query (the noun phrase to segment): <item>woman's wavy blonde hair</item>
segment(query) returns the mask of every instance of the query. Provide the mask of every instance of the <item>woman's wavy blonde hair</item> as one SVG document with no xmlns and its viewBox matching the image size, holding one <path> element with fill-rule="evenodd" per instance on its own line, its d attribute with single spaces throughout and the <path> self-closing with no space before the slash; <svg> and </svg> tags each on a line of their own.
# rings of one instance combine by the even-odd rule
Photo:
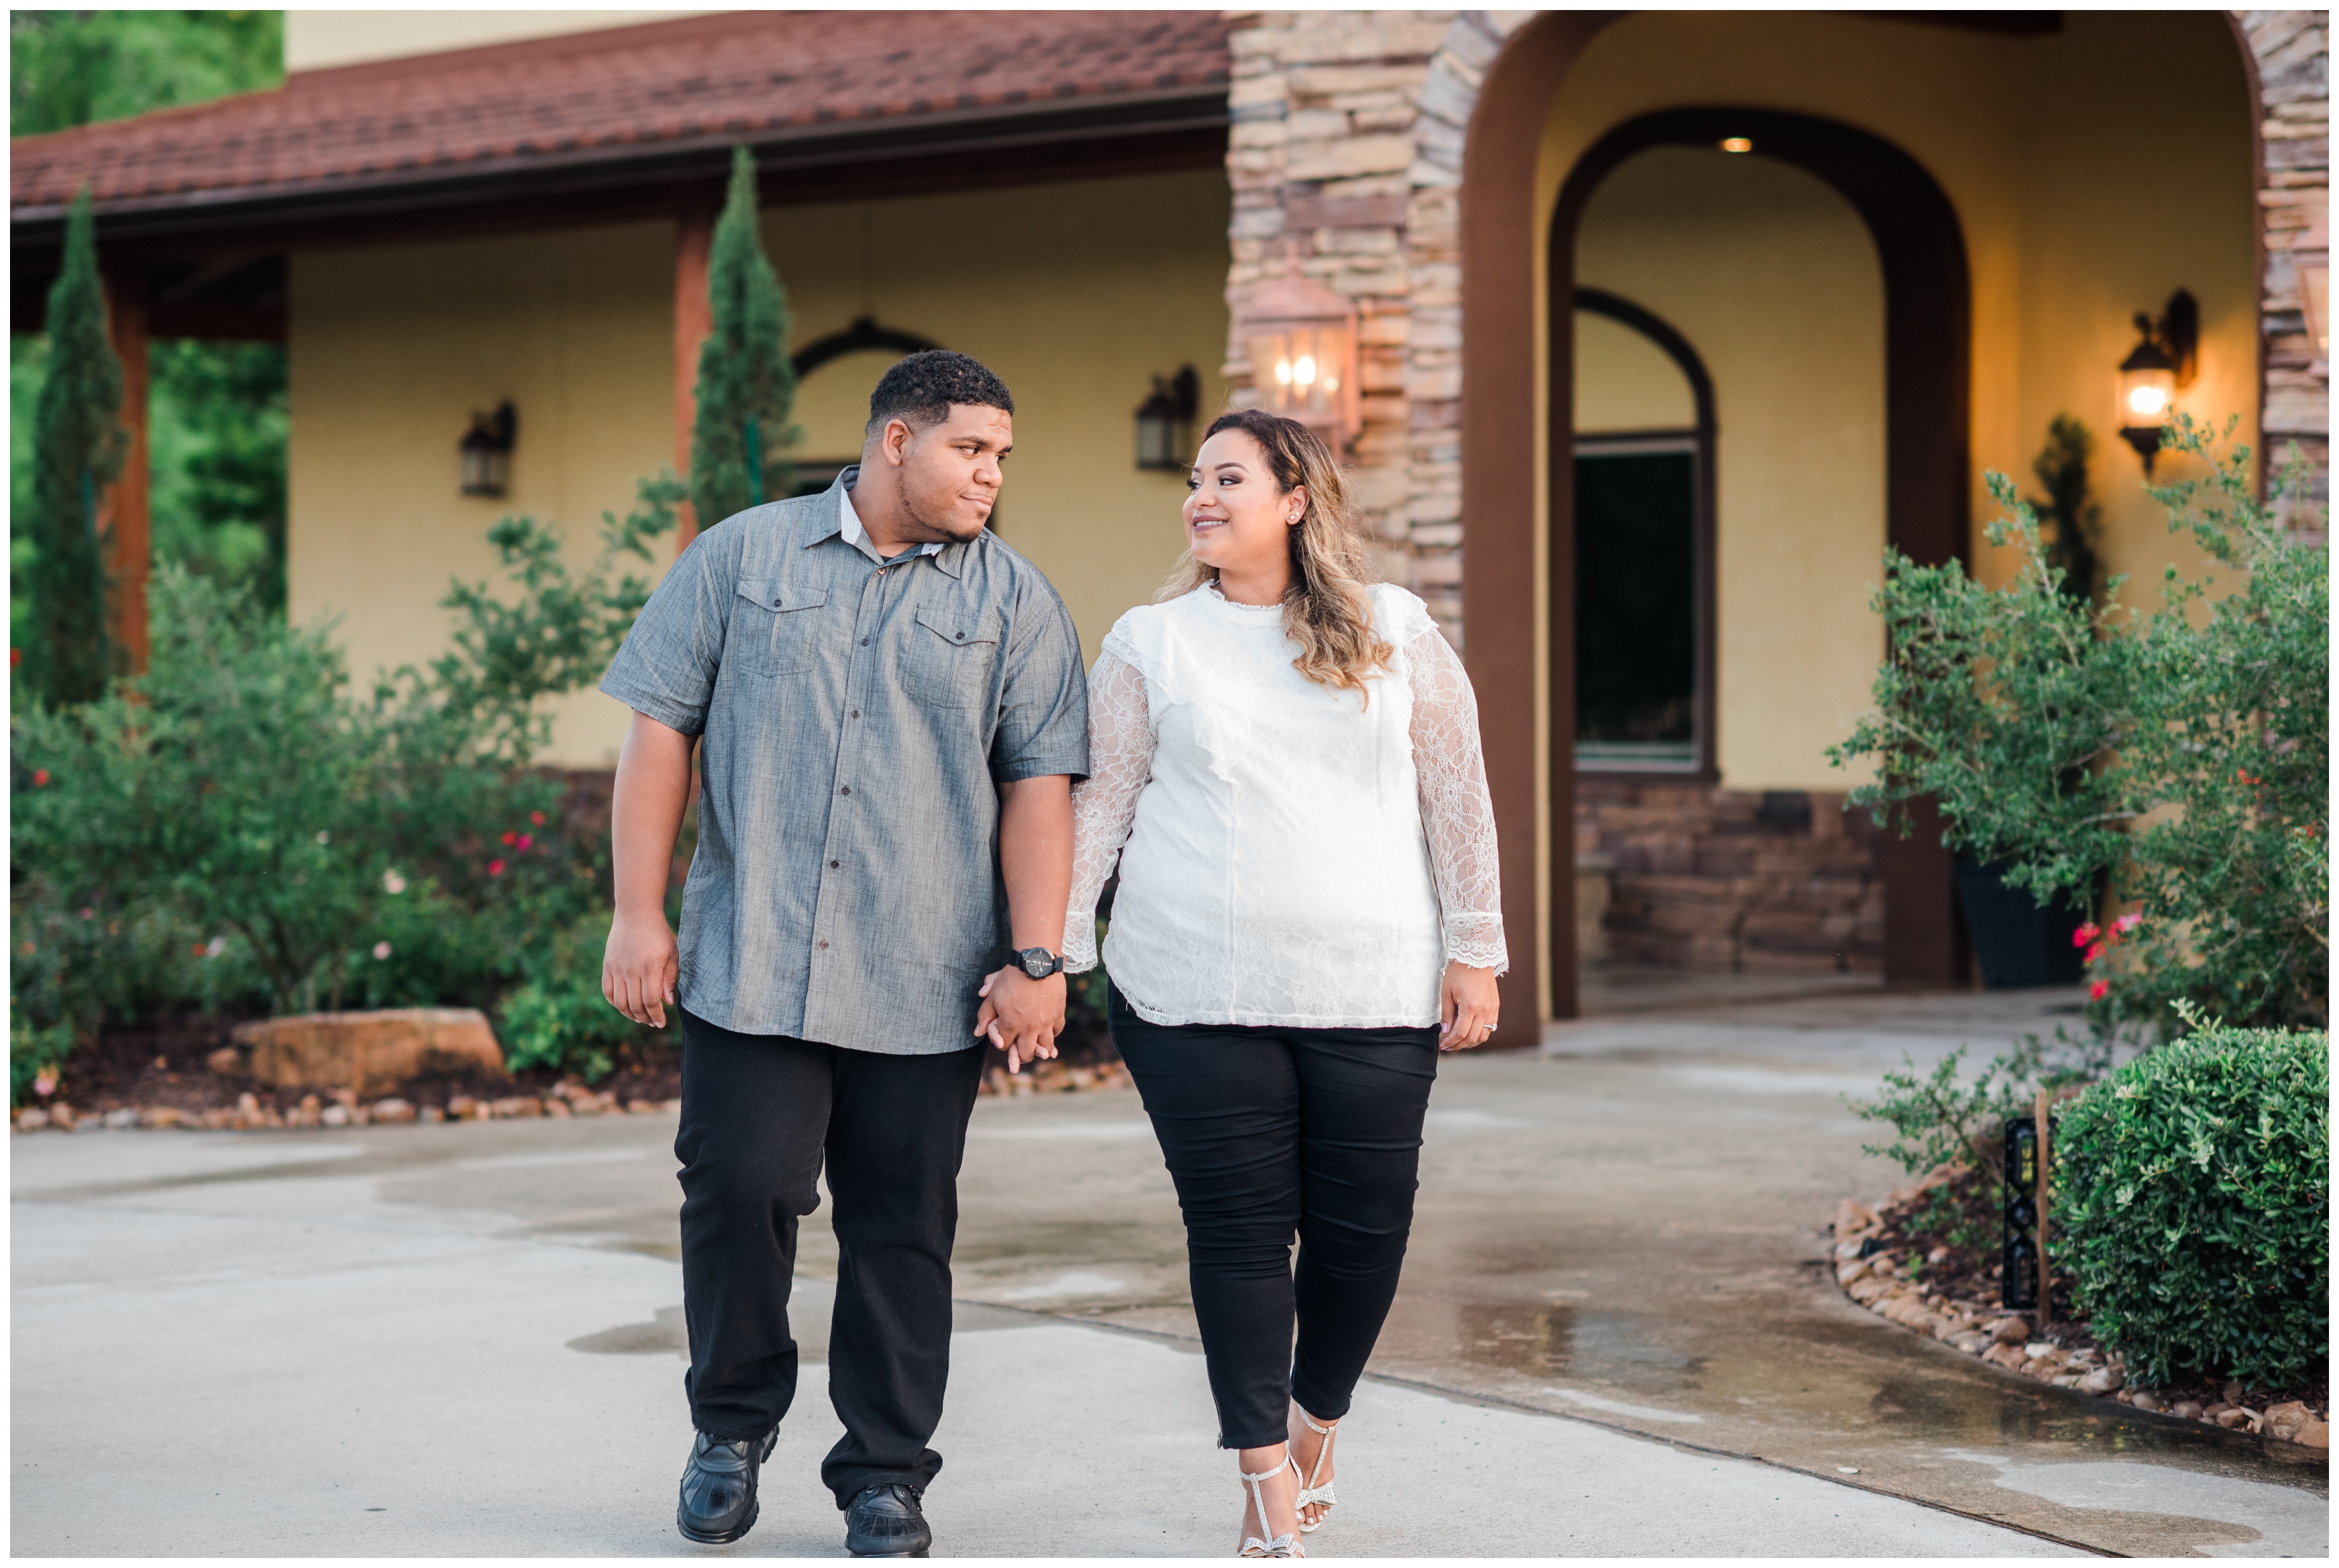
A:
<svg viewBox="0 0 2339 1568">
<path fill-rule="evenodd" d="M 1367 584 L 1376 580 L 1337 460 L 1322 439 L 1303 423 L 1253 408 L 1222 414 L 1209 427 L 1205 439 L 1230 429 L 1249 435 L 1262 450 L 1271 477 L 1284 495 L 1304 486 L 1308 498 L 1301 522 L 1287 528 L 1293 573 L 1281 606 L 1284 630 L 1301 651 L 1292 664 L 1307 679 L 1328 687 L 1354 689 L 1369 702 L 1368 678 L 1388 667 L 1395 650 L 1373 627 Z M 1218 579 L 1217 570 L 1196 560 L 1189 551 L 1156 594 L 1155 603 L 1174 599 Z"/>
</svg>

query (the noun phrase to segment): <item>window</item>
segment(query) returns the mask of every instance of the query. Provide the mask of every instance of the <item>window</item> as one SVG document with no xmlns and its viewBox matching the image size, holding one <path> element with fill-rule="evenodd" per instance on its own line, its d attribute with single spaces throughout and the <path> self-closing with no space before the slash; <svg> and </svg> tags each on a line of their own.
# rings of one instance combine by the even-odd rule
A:
<svg viewBox="0 0 2339 1568">
<path fill-rule="evenodd" d="M 1634 302 L 1594 288 L 1576 291 L 1575 419 L 1573 472 L 1575 720 L 1574 755 L 1580 771 L 1700 774 L 1712 767 L 1712 567 L 1715 426 L 1712 384 L 1698 355 L 1678 330 Z"/>
<path fill-rule="evenodd" d="M 1699 766 L 1696 569 L 1700 451 L 1694 434 L 1642 437 L 1578 438 L 1575 459 L 1575 626 L 1577 687 L 1576 754 L 1579 767 L 1691 770 Z"/>
</svg>

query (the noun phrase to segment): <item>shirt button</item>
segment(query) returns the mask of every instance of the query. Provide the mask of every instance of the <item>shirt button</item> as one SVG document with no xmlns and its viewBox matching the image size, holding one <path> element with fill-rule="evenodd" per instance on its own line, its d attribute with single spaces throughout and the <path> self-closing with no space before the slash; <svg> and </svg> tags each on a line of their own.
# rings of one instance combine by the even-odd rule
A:
<svg viewBox="0 0 2339 1568">
<path fill-rule="evenodd" d="M 861 715 L 859 710 L 852 710 L 849 716 L 854 719 L 858 719 Z"/>
<path fill-rule="evenodd" d="M 826 941 L 822 941 L 817 943 L 817 947 L 822 950 L 825 950 L 829 945 Z"/>
<path fill-rule="evenodd" d="M 839 793 L 843 795 L 850 795 L 850 786 L 842 786 Z"/>
<path fill-rule="evenodd" d="M 962 641 L 965 640 L 966 634 L 962 632 L 955 634 L 956 639 Z"/>
<path fill-rule="evenodd" d="M 868 646 L 870 641 L 869 637 L 864 637 L 860 640 L 860 646 Z"/>
<path fill-rule="evenodd" d="M 839 869 L 841 863 L 836 860 L 833 860 L 828 863 L 830 869 Z"/>
</svg>

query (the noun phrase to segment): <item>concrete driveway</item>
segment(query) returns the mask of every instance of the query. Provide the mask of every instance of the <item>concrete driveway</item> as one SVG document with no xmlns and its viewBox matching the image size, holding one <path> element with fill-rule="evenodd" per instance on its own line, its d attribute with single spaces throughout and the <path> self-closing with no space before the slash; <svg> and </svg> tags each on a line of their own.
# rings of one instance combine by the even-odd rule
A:
<svg viewBox="0 0 2339 1568">
<path fill-rule="evenodd" d="M 1836 1097 L 1900 1058 L 2021 1024 L 1960 998 L 1939 1009 L 1837 998 L 1569 1026 L 1541 1054 L 1449 1061 L 1435 1099 L 1416 1239 L 1398 1308 L 1342 1445 L 1342 1509 L 1308 1547 L 1321 1555 L 1751 1555 L 2327 1554 L 2325 1472 L 2279 1465 L 2241 1440 L 2003 1376 L 1852 1309 L 1811 1265 L 1836 1197 L 1888 1186 Z M 758 1529 L 735 1548 L 691 1548 L 671 1532 L 674 1485 L 686 1448 L 669 1119 L 651 1117 L 264 1134 L 43 1133 L 13 1138 L 12 1549 L 19 1554 L 840 1554 L 841 1524 L 815 1471 L 836 1430 L 814 1368 L 769 1469 Z M 1175 1202 L 1133 1093 L 983 1101 L 969 1145 L 945 1471 L 928 1499 L 943 1555 L 1225 1555 L 1239 1509 L 1192 1343 Z M 811 1352 L 824 1336 L 825 1287 L 808 1278 L 798 1323 Z M 804 1273 L 824 1275 L 834 1249 L 818 1222 L 807 1226 Z"/>
</svg>

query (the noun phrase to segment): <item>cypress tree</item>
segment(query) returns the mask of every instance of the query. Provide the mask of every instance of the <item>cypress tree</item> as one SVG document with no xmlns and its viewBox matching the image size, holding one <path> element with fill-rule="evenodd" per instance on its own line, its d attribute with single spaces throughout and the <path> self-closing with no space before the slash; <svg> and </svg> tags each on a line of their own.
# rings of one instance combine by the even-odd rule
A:
<svg viewBox="0 0 2339 1568">
<path fill-rule="evenodd" d="M 692 505 L 700 528 L 709 528 L 744 508 L 789 495 L 794 468 L 781 454 L 798 434 L 788 423 L 797 381 L 785 348 L 791 326 L 785 293 L 760 242 L 754 161 L 745 147 L 738 147 L 735 152 L 726 202 L 714 232 L 709 264 L 711 332 L 701 350 L 696 383 L 690 484 Z"/>
<path fill-rule="evenodd" d="M 69 215 L 61 275 L 49 294 L 46 321 L 49 350 L 46 376 L 36 401 L 34 488 L 37 554 L 30 575 L 38 635 L 29 653 L 34 687 L 54 704 L 84 702 L 102 695 L 111 665 L 105 633 L 105 571 L 96 527 L 99 492 L 122 473 L 129 436 L 121 421 L 124 375 L 106 333 L 104 301 L 97 264 L 90 193 L 84 186 Z"/>
</svg>

